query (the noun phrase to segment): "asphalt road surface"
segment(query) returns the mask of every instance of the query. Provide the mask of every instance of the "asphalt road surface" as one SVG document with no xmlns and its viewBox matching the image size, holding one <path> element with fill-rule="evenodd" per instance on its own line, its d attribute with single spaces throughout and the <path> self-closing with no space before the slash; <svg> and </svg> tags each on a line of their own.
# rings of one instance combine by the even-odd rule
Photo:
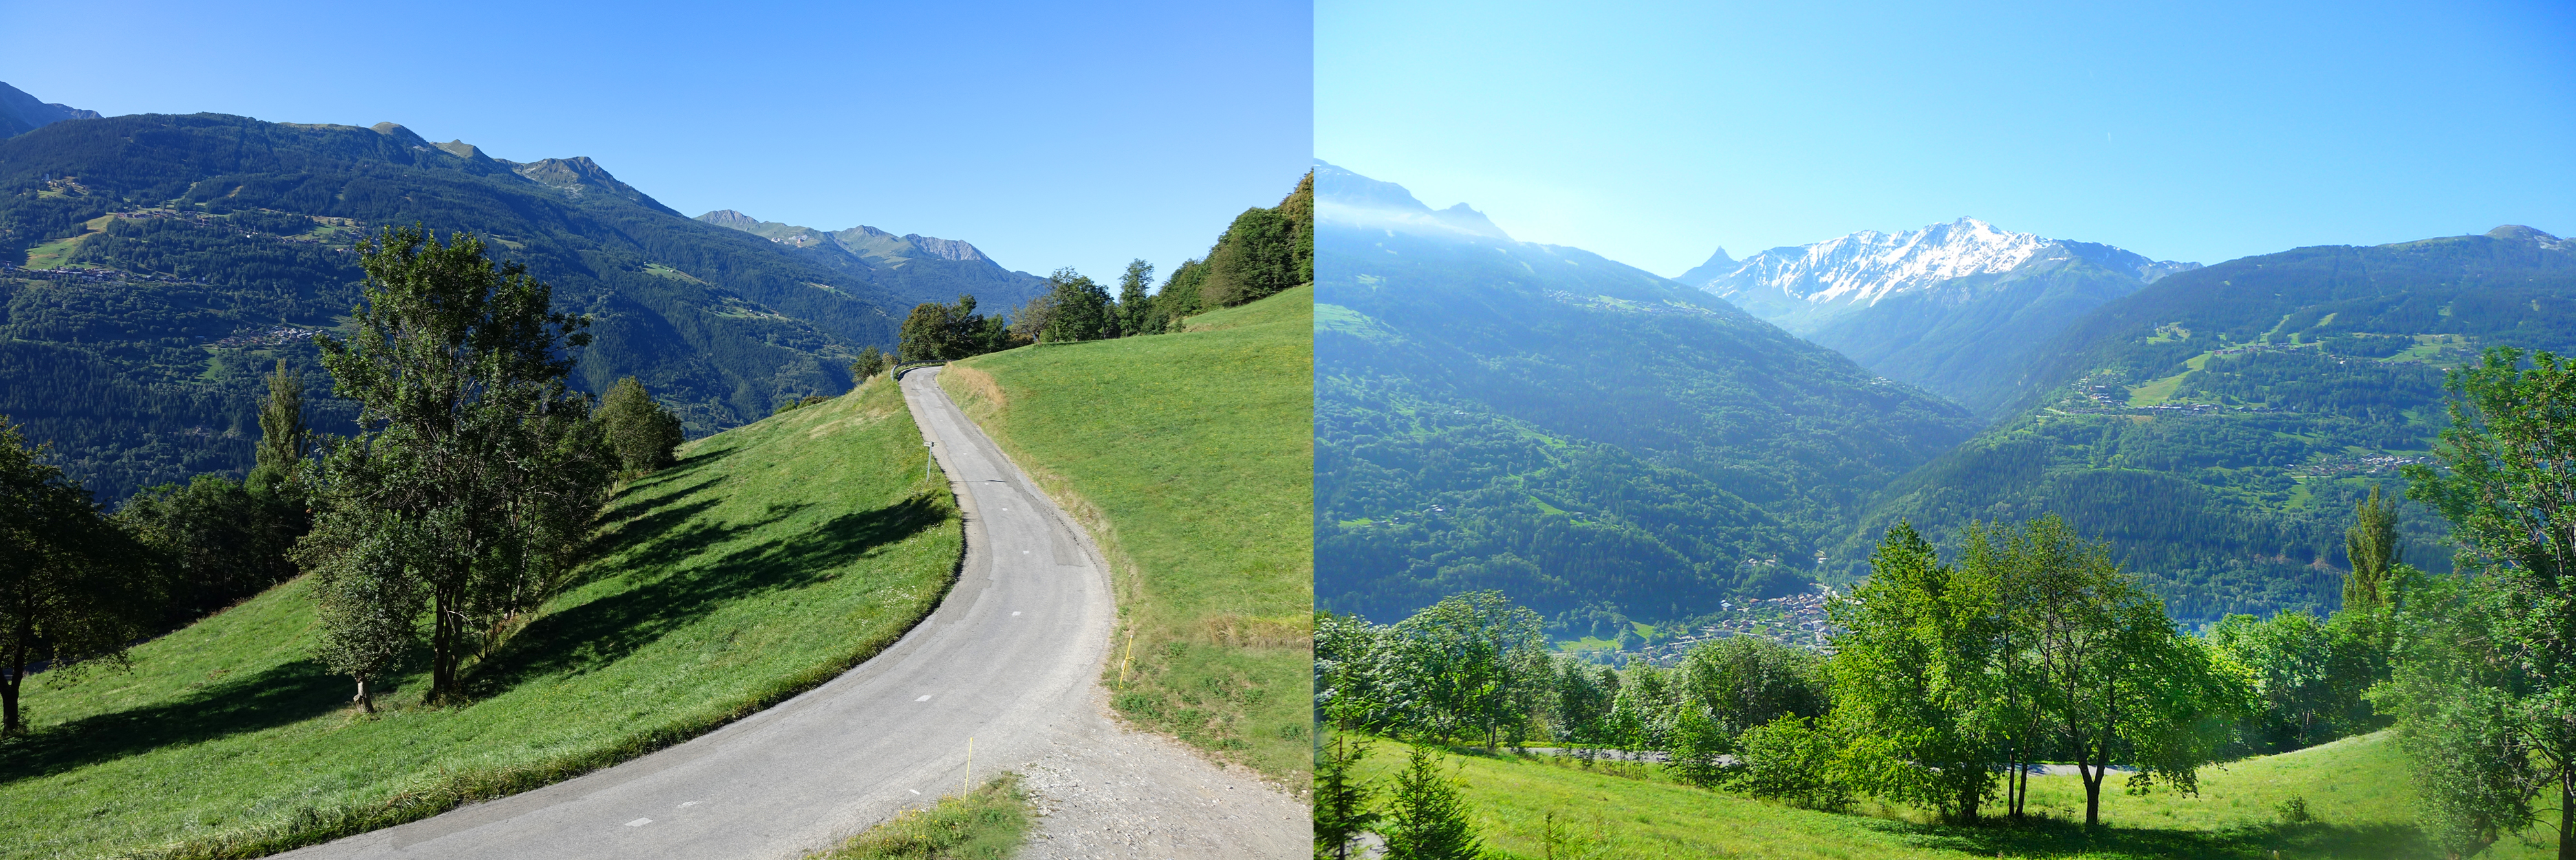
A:
<svg viewBox="0 0 2576 860">
<path fill-rule="evenodd" d="M 1107 715 L 1097 680 L 1116 615 L 1104 567 L 1089 540 L 937 387 L 935 367 L 905 374 L 903 394 L 957 493 L 966 518 L 968 553 L 958 584 L 931 616 L 886 651 L 815 690 L 681 745 L 563 783 L 282 855 L 297 858 L 790 858 L 825 849 L 879 821 L 1005 769 L 1023 771 L 1046 814 L 1027 855 L 1074 858 L 1296 857 L 1304 851 L 1306 808 L 1239 768 L 1217 768 L 1166 739 L 1124 730 Z"/>
</svg>

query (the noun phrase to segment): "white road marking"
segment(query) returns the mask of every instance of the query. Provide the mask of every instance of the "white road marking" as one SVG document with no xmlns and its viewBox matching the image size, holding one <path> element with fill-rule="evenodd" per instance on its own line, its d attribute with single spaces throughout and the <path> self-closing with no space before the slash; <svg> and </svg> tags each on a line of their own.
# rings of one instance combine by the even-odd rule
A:
<svg viewBox="0 0 2576 860">
<path fill-rule="evenodd" d="M 923 702 L 931 699 L 931 695 L 922 695 L 916 699 L 916 702 Z"/>
<path fill-rule="evenodd" d="M 651 823 L 652 820 L 648 818 L 639 818 L 625 824 L 625 826 L 634 827 L 639 827 Z"/>
<path fill-rule="evenodd" d="M 693 801 L 680 803 L 679 808 L 684 808 L 696 805 L 699 802 Z"/>
<path fill-rule="evenodd" d="M 916 795 L 920 795 L 922 793 L 916 789 L 909 789 L 912 793 Z"/>
<path fill-rule="evenodd" d="M 1015 617 L 1023 614 L 1019 611 L 1015 611 L 1010 614 Z"/>
</svg>

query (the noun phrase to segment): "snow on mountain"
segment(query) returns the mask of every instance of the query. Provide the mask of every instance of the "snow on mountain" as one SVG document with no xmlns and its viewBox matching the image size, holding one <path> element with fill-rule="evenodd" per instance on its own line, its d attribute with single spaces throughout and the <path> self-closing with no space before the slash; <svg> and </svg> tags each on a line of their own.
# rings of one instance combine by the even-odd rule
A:
<svg viewBox="0 0 2576 860">
<path fill-rule="evenodd" d="M 1720 275 L 1705 265 L 1685 274 L 1684 282 L 1712 292 L 1762 317 L 1799 330 L 1900 294 L 1939 289 L 1945 283 L 1980 275 L 2002 276 L 1961 283 L 1960 290 L 2009 278 L 2009 273 L 2080 258 L 2149 283 L 2173 272 L 2197 268 L 2199 264 L 2157 261 L 2107 245 L 2049 239 L 2026 233 L 2009 232 L 1973 218 L 1966 218 L 1895 234 L 1865 231 L 1810 245 L 1773 248 L 1754 255 Z"/>
</svg>

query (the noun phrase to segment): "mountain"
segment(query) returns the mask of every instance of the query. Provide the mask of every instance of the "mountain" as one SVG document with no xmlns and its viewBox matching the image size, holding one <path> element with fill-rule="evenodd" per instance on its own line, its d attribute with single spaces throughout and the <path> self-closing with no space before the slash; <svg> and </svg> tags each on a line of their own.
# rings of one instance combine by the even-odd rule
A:
<svg viewBox="0 0 2576 860">
<path fill-rule="evenodd" d="M 1579 249 L 1514 241 L 1466 205 L 1434 211 L 1400 187 L 1319 162 L 1316 168 L 1316 582 L 1319 607 L 1392 619 L 1457 591 L 1495 587 L 1571 629 L 1604 614 L 1671 620 L 1714 611 L 1725 598 L 1804 591 L 1819 549 L 1846 534 L 1869 493 L 1970 436 L 1975 422 L 1965 411 L 1913 387 L 1893 382 L 1700 291 Z"/>
<path fill-rule="evenodd" d="M 2344 567 L 2342 533 L 2372 484 L 2400 494 L 2399 464 L 2423 461 L 2446 419 L 2442 374 L 2490 346 L 2576 351 L 2576 244 L 2527 227 L 2507 226 L 2486 233 L 2368 247 L 2322 246 L 2244 258 L 2172 275 L 2090 311 L 2032 352 L 2026 393 L 2010 404 L 2011 417 L 1893 484 L 1872 501 L 1858 528 L 1838 550 L 1837 578 L 1864 574 L 1857 555 L 1900 518 L 1933 536 L 1951 535 L 1971 520 L 2015 520 L 2055 511 L 2079 529 L 2109 540 L 2166 600 L 2178 619 L 2207 620 L 2231 612 L 2335 608 Z M 2430 570 L 2449 570 L 2446 529 L 2434 514 L 2410 502 L 2400 505 L 2408 561 Z"/>
<path fill-rule="evenodd" d="M 62 104 L 46 103 L 5 83 L 0 83 L 0 138 L 12 137 L 62 120 L 100 118 L 100 114 L 94 111 L 72 108 Z"/>
<path fill-rule="evenodd" d="M 0 412 L 30 425 L 33 438 L 54 443 L 67 471 L 113 501 L 145 486 L 204 472 L 241 472 L 250 464 L 260 374 L 282 358 L 326 394 L 310 337 L 336 327 L 358 295 L 354 243 L 383 226 L 415 224 L 482 235 L 498 258 L 519 262 L 554 287 L 557 306 L 591 315 L 594 342 L 582 351 L 574 384 L 595 393 L 626 374 L 638 375 L 698 436 L 765 416 L 785 398 L 846 390 L 848 359 L 863 345 L 890 346 L 915 294 L 970 294 L 988 282 L 824 257 L 679 215 L 587 158 L 502 161 L 460 141 L 435 145 L 401 126 L 308 125 L 199 114 L 127 116 L 56 123 L 0 142 L 0 383 Z M 307 403 L 324 430 L 346 431 L 349 405 L 325 397 Z"/>
<path fill-rule="evenodd" d="M 823 265 L 852 268 L 873 274 L 874 280 L 909 308 L 912 303 L 953 301 L 960 285 L 991 310 L 1006 312 L 1051 289 L 1045 278 L 1002 268 L 969 242 L 909 234 L 899 236 L 865 225 L 837 232 L 760 220 L 730 209 L 701 214 L 698 221 L 756 235 L 804 252 Z"/>
<path fill-rule="evenodd" d="M 1729 267 L 1723 251 L 1682 278 L 1810 340 L 1837 349 L 1879 373 L 1924 387 L 1988 415 L 2015 396 L 2031 350 L 2083 313 L 2173 273 L 2197 268 L 2198 264 L 2154 260 L 2107 245 L 2051 239 L 2005 231 L 1974 219 L 1965 218 L 1895 235 L 1867 230 L 1813 245 L 1768 249 Z"/>
</svg>

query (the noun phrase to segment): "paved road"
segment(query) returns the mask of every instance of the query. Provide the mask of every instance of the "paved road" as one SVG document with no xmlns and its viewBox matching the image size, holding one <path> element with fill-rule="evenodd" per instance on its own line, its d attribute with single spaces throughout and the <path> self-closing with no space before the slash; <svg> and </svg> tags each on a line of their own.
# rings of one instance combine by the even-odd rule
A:
<svg viewBox="0 0 2576 860">
<path fill-rule="evenodd" d="M 1125 773 L 1144 795 L 1191 781 L 1149 828 L 1190 832 L 1126 833 L 1117 840 L 1158 856 L 1185 846 L 1234 845 L 1228 856 L 1276 854 L 1241 841 L 1240 799 L 1265 792 L 1186 756 L 1138 771 L 1140 760 L 1170 756 L 1111 746 L 1140 739 L 1109 724 L 1099 708 L 1098 676 L 1115 611 L 1096 553 L 1049 500 L 947 399 L 930 369 L 912 371 L 901 382 L 908 404 L 957 491 L 967 520 L 968 556 L 959 583 L 934 614 L 887 651 L 815 690 L 690 742 L 568 782 L 284 855 L 299 858 L 790 858 L 824 848 L 892 814 L 958 788 L 966 773 L 968 740 L 973 739 L 975 776 L 1032 765 L 1095 786 L 1115 785 Z M 1084 845 L 1116 827 L 1072 821 L 1048 828 L 1069 856 L 1122 856 L 1133 852 Z M 1303 807 L 1269 790 L 1260 827 L 1290 834 L 1302 829 L 1271 821 Z M 1087 759 L 1112 759 L 1122 770 L 1104 777 Z"/>
</svg>

